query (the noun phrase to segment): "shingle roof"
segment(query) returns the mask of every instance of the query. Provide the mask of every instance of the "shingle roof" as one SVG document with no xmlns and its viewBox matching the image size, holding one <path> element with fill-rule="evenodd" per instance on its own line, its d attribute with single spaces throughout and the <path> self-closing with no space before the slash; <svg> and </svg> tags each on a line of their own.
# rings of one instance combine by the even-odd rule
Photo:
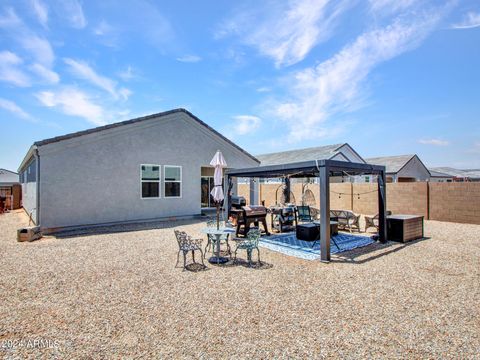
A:
<svg viewBox="0 0 480 360">
<path fill-rule="evenodd" d="M 302 161 L 316 160 L 329 159 L 339 153 L 338 149 L 346 144 L 335 144 L 323 146 L 315 147 L 293 150 L 280 152 L 263 154 L 255 156 L 260 160 L 262 166 L 269 165 L 275 165 L 299 162 Z"/>
<path fill-rule="evenodd" d="M 136 118 L 120 122 L 110 124 L 94 128 L 68 134 L 35 142 L 34 145 L 38 147 L 44 145 L 69 139 L 81 136 L 122 126 L 136 123 L 169 115 L 175 113 L 181 112 L 185 113 L 200 124 L 223 139 L 225 141 L 236 148 L 249 157 L 258 162 L 260 161 L 255 157 L 237 145 L 217 131 L 204 122 L 194 115 L 187 110 L 182 108 L 181 108 L 171 110 L 146 116 Z"/>
<path fill-rule="evenodd" d="M 365 159 L 366 163 L 377 165 L 382 165 L 386 167 L 386 173 L 396 173 L 400 171 L 405 165 L 409 161 L 416 155 L 413 154 L 409 154 L 407 155 L 390 156 L 369 158 Z"/>
<path fill-rule="evenodd" d="M 457 177 L 462 177 L 464 176 L 462 171 L 458 169 L 456 169 L 449 167 L 433 167 L 428 169 L 430 170 L 428 171 L 435 171 L 440 172 L 446 174 L 450 176 Z"/>
<path fill-rule="evenodd" d="M 480 179 L 480 169 L 467 169 L 463 170 L 466 175 L 471 178 Z"/>
<path fill-rule="evenodd" d="M 433 168 L 430 168 L 428 169 L 432 177 L 453 177 L 453 175 L 448 174 L 444 172 L 436 171 L 438 170 L 433 170 Z"/>
<path fill-rule="evenodd" d="M 463 169 L 465 170 L 448 167 L 434 167 L 429 169 L 431 171 L 435 171 L 444 173 L 449 175 L 450 176 L 461 178 L 469 178 L 480 179 L 480 169 Z"/>
</svg>

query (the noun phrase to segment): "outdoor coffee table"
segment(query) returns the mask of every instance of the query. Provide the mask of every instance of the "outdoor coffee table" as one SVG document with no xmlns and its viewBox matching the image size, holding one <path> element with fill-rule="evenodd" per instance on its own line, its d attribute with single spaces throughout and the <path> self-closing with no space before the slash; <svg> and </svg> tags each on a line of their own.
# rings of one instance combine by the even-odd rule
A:
<svg viewBox="0 0 480 360">
<path fill-rule="evenodd" d="M 229 259 L 225 257 L 220 256 L 220 240 L 222 235 L 235 233 L 235 229 L 226 227 L 221 227 L 218 229 L 215 227 L 209 227 L 201 230 L 201 232 L 206 234 L 209 235 L 214 235 L 216 238 L 215 243 L 216 241 L 216 247 L 215 256 L 209 258 L 209 262 L 211 263 L 220 264 L 226 263 Z"/>
<path fill-rule="evenodd" d="M 335 240 L 333 236 L 338 235 L 338 217 L 336 218 L 337 220 L 332 220 L 332 216 L 330 219 L 330 238 L 336 247 L 340 250 L 340 248 Z M 319 231 L 318 237 L 317 238 L 313 244 L 312 246 L 312 248 L 315 243 L 315 242 L 320 241 L 320 221 L 314 221 L 313 223 L 318 227 Z"/>
</svg>

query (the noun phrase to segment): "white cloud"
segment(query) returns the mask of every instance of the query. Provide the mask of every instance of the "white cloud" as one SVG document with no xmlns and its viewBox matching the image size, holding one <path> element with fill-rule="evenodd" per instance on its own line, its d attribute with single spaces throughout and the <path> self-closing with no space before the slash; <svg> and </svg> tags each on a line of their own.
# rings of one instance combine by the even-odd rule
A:
<svg viewBox="0 0 480 360">
<path fill-rule="evenodd" d="M 146 41 L 151 47 L 150 51 L 158 51 L 163 55 L 170 50 L 178 50 L 178 42 L 173 42 L 175 35 L 173 29 L 167 17 L 163 15 L 159 9 L 162 7 L 161 2 L 148 0 L 128 1 L 102 1 L 102 5 L 108 13 L 108 20 L 121 19 L 120 21 L 115 22 L 113 27 L 110 22 L 103 26 L 97 27 L 98 32 L 104 34 L 96 38 L 105 45 L 118 48 L 125 42 L 138 41 Z"/>
<path fill-rule="evenodd" d="M 83 79 L 88 81 L 94 85 L 106 91 L 112 95 L 116 100 L 120 97 L 127 99 L 131 92 L 127 89 L 123 88 L 117 91 L 117 83 L 113 80 L 107 77 L 97 74 L 87 63 L 80 61 L 74 60 L 69 58 L 65 58 L 64 61 L 69 66 L 72 73 L 79 78 Z"/>
<path fill-rule="evenodd" d="M 432 138 L 428 139 L 421 139 L 417 141 L 421 144 L 439 146 L 445 146 L 449 145 L 449 143 L 448 141 L 436 138 Z"/>
<path fill-rule="evenodd" d="M 49 67 L 52 66 L 55 58 L 54 53 L 49 42 L 45 39 L 38 36 L 32 33 L 33 34 L 26 34 L 20 37 L 19 40 L 20 44 L 27 50 L 33 54 L 37 62 Z"/>
<path fill-rule="evenodd" d="M 31 82 L 29 77 L 20 68 L 20 66 L 23 62 L 23 60 L 15 54 L 9 51 L 2 51 L 0 54 L 0 81 L 4 81 L 19 87 L 27 87 L 31 86 Z"/>
<path fill-rule="evenodd" d="M 431 12 L 423 16 L 417 17 L 409 17 L 409 21 L 398 19 L 388 26 L 361 34 L 353 43 L 346 46 L 334 56 L 316 66 L 295 73 L 288 83 L 288 87 L 291 94 L 286 100 L 274 104 L 274 114 L 284 120 L 290 128 L 289 141 L 293 142 L 325 136 L 325 121 L 332 116 L 346 113 L 354 110 L 360 106 L 361 100 L 365 97 L 364 84 L 369 74 L 380 64 L 418 46 L 422 41 L 433 29 L 441 17 L 441 12 Z"/>
<path fill-rule="evenodd" d="M 30 30 L 16 14 L 12 8 L 8 8 L 5 10 L 6 14 L 0 17 L 0 27 L 10 30 L 11 37 L 16 41 L 35 58 L 35 62 L 41 63 L 43 65 L 50 68 L 53 64 L 55 57 L 53 50 L 49 42 L 44 38 L 35 34 L 32 30 Z"/>
<path fill-rule="evenodd" d="M 286 2 L 266 3 L 262 9 L 256 12 L 248 11 L 238 13 L 234 18 L 224 22 L 216 33 L 216 38 L 221 38 L 233 34 L 238 35 L 245 44 L 255 47 L 262 55 L 272 58 L 277 67 L 292 65 L 304 59 L 314 46 L 328 39 L 332 34 L 337 18 L 347 10 L 352 4 L 346 1 L 312 0 L 298 0 Z"/>
<path fill-rule="evenodd" d="M 187 55 L 177 58 L 177 61 L 189 63 L 195 63 L 200 61 L 203 59 L 199 56 L 195 55 Z"/>
<path fill-rule="evenodd" d="M 118 91 L 119 96 L 124 100 L 128 100 L 129 97 L 133 94 L 132 91 L 126 88 L 120 88 Z"/>
<path fill-rule="evenodd" d="M 140 35 L 144 36 L 152 45 L 164 51 L 165 49 L 165 45 L 170 43 L 174 38 L 174 30 L 168 19 L 159 11 L 155 4 L 149 1 L 137 0 L 131 4 L 133 4 L 132 15 L 136 17 L 132 22 L 136 31 L 138 31 Z"/>
<path fill-rule="evenodd" d="M 238 115 L 233 117 L 233 118 L 235 122 L 233 127 L 234 131 L 234 135 L 238 134 L 239 135 L 245 135 L 250 133 L 257 129 L 260 126 L 261 120 L 260 118 L 255 116 L 249 115 Z"/>
<path fill-rule="evenodd" d="M 38 19 L 38 20 L 43 27 L 47 27 L 48 19 L 48 9 L 46 5 L 40 0 L 31 0 L 31 4 L 32 8 L 36 15 Z"/>
<path fill-rule="evenodd" d="M 87 21 L 84 14 L 83 9 L 79 1 L 75 0 L 61 0 L 60 3 L 60 10 L 62 14 L 67 20 L 73 28 L 82 29 L 86 27 Z"/>
<path fill-rule="evenodd" d="M 398 11 L 404 10 L 416 4 L 416 0 L 369 0 L 370 8 L 373 12 L 377 13 L 382 12 L 380 13 L 390 14 L 394 13 Z"/>
<path fill-rule="evenodd" d="M 464 17 L 460 23 L 452 25 L 451 28 L 454 29 L 468 29 L 473 28 L 480 27 L 480 13 L 470 12 L 469 11 Z"/>
<path fill-rule="evenodd" d="M 12 28 L 18 26 L 22 26 L 23 24 L 19 17 L 16 14 L 13 8 L 5 8 L 5 15 L 0 16 L 0 27 L 5 28 Z"/>
<path fill-rule="evenodd" d="M 51 108 L 56 108 L 67 115 L 80 117 L 85 119 L 95 125 L 103 125 L 107 123 L 104 109 L 99 105 L 94 103 L 88 94 L 77 89 L 73 88 L 65 88 L 57 91 L 43 91 L 35 94 L 38 100 L 45 106 Z"/>
<path fill-rule="evenodd" d="M 92 30 L 93 34 L 96 35 L 98 41 L 102 44 L 109 47 L 119 49 L 122 41 L 127 36 L 124 34 L 122 34 L 123 29 L 117 26 L 113 26 L 105 20 L 101 20 Z"/>
<path fill-rule="evenodd" d="M 41 78 L 48 83 L 53 84 L 57 84 L 60 80 L 60 78 L 58 74 L 42 65 L 37 63 L 34 64 L 30 66 L 30 70 L 35 73 Z"/>
<path fill-rule="evenodd" d="M 271 90 L 271 88 L 267 87 L 259 87 L 261 88 L 257 88 L 256 91 L 261 93 L 270 92 Z"/>
<path fill-rule="evenodd" d="M 16 116 L 21 118 L 23 119 L 30 120 L 32 119 L 30 115 L 21 108 L 15 103 L 12 101 L 2 98 L 0 98 L 0 108 L 1 108 L 8 111 Z"/>
<path fill-rule="evenodd" d="M 124 70 L 119 72 L 118 75 L 122 80 L 127 81 L 131 80 L 137 77 L 136 73 L 135 72 L 131 66 L 130 65 Z"/>
<path fill-rule="evenodd" d="M 108 23 L 104 20 L 102 20 L 93 30 L 94 34 L 98 36 L 104 36 L 112 32 L 113 31 L 113 27 Z"/>
</svg>

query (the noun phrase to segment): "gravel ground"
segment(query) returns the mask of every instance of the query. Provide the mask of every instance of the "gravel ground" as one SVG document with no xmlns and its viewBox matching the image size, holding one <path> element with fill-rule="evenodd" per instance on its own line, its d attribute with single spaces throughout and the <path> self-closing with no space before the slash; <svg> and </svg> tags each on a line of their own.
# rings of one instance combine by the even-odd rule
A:
<svg viewBox="0 0 480 360">
<path fill-rule="evenodd" d="M 58 238 L 49 237 L 32 243 L 16 243 L 16 229 L 29 223 L 22 212 L 0 215 L 0 355 L 9 358 L 27 357 L 98 358 L 308 358 L 480 358 L 480 226 L 427 221 L 425 225 L 427 239 L 406 244 L 390 243 L 383 245 L 377 244 L 336 256 L 331 264 L 301 260 L 262 249 L 263 266 L 248 268 L 243 263 L 221 267 L 209 265 L 205 271 L 185 271 L 175 267 L 176 245 L 173 228 L 180 228 L 200 237 L 201 222 L 175 222 L 160 224 L 154 229 L 144 230 L 141 226 L 126 228 L 127 232 L 93 234 Z"/>
</svg>

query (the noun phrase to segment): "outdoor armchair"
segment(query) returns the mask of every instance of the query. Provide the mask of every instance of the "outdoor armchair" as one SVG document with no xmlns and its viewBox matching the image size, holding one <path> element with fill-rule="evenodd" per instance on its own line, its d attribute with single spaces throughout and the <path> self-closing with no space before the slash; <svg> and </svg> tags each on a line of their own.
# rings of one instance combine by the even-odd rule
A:
<svg viewBox="0 0 480 360">
<path fill-rule="evenodd" d="M 298 221 L 305 222 L 311 222 L 313 221 L 311 213 L 311 210 L 310 206 L 297 206 L 297 217 Z"/>
<path fill-rule="evenodd" d="M 366 231 L 371 227 L 373 227 L 377 229 L 378 231 L 378 222 L 379 214 L 377 213 L 376 215 L 372 216 L 365 216 L 365 231 Z"/>
<path fill-rule="evenodd" d="M 234 255 L 234 262 L 236 262 L 236 256 L 238 250 L 246 250 L 248 262 L 249 266 L 251 266 L 252 260 L 252 254 L 253 250 L 257 249 L 258 259 L 258 263 L 261 264 L 259 246 L 258 248 L 260 237 L 261 237 L 261 233 L 259 229 L 251 229 L 248 233 L 246 238 L 236 238 L 232 239 L 236 242 L 236 247 Z"/>
<path fill-rule="evenodd" d="M 365 231 L 367 231 L 367 229 L 371 227 L 375 227 L 377 230 L 378 232 L 379 224 L 379 214 L 377 213 L 376 215 L 372 216 L 365 215 Z M 386 214 L 387 216 L 392 214 L 391 211 L 387 211 Z"/>
<path fill-rule="evenodd" d="M 202 239 L 194 239 L 188 235 L 184 231 L 174 230 L 177 241 L 179 248 L 177 255 L 177 261 L 175 267 L 179 266 L 178 265 L 180 253 L 183 252 L 184 264 L 184 270 L 186 267 L 186 256 L 189 251 L 193 252 L 192 253 L 192 259 L 195 264 L 195 251 L 200 251 L 201 257 L 202 265 L 204 265 L 203 258 L 203 252 L 201 247 Z"/>
<path fill-rule="evenodd" d="M 345 229 L 349 229 L 350 234 L 355 227 L 360 233 L 360 227 L 359 223 L 360 215 L 358 215 L 349 210 L 331 210 L 330 213 L 330 217 L 333 217 L 338 219 L 338 224 L 339 228 Z"/>
</svg>

